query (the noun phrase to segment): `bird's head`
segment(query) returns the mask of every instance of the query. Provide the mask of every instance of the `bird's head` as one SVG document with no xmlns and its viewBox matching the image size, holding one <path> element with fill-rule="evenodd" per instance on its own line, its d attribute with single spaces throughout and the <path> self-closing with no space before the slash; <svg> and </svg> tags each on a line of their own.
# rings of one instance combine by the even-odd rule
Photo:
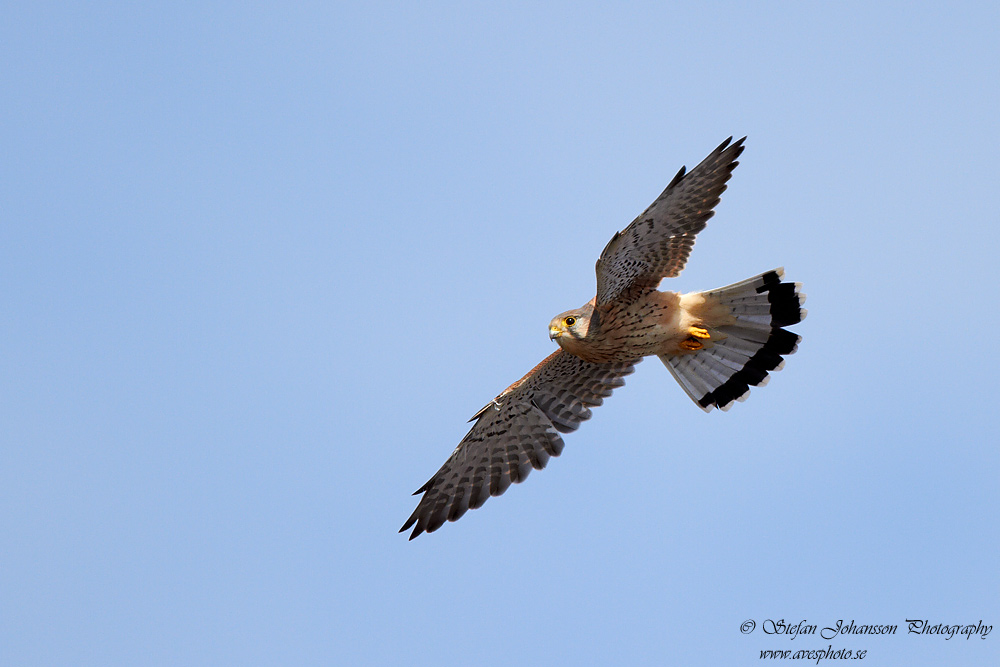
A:
<svg viewBox="0 0 1000 667">
<path fill-rule="evenodd" d="M 587 336 L 590 330 L 593 314 L 593 306 L 589 304 L 581 308 L 564 312 L 552 319 L 549 325 L 549 331 L 550 339 L 554 340 L 563 348 L 571 352 L 573 347 L 582 342 Z"/>
</svg>

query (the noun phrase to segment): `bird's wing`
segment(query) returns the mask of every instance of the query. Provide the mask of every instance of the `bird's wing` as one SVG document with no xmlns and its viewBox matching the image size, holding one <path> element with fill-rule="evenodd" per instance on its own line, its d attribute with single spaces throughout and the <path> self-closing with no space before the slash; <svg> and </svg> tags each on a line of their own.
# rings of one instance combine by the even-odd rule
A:
<svg viewBox="0 0 1000 667">
<path fill-rule="evenodd" d="M 596 307 L 601 306 L 616 300 L 630 301 L 647 290 L 654 289 L 662 278 L 679 276 L 694 244 L 695 235 L 704 228 L 720 198 L 744 148 L 745 137 L 731 144 L 731 136 L 689 173 L 682 168 L 658 198 L 624 230 L 615 234 L 603 251 L 596 265 L 597 281 Z"/>
<path fill-rule="evenodd" d="M 411 540 L 423 532 L 434 532 L 446 521 L 455 521 L 469 509 L 477 509 L 491 496 L 499 496 L 513 483 L 525 480 L 531 470 L 544 468 L 550 456 L 559 456 L 564 444 L 559 434 L 576 430 L 581 422 L 591 417 L 590 407 L 599 406 L 616 388 L 624 385 L 623 376 L 632 373 L 639 359 L 627 362 L 598 364 L 588 362 L 558 349 L 474 416 L 475 424 L 438 472 L 413 495 L 423 494 L 415 510 L 401 528 L 400 533 L 414 526 Z"/>
</svg>

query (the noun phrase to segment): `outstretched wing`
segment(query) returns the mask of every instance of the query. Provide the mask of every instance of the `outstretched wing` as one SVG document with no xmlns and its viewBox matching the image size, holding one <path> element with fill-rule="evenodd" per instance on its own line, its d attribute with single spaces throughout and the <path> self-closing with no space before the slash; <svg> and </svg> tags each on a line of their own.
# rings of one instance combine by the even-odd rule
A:
<svg viewBox="0 0 1000 667">
<path fill-rule="evenodd" d="M 731 136 L 689 173 L 682 168 L 658 198 L 624 230 L 616 233 L 603 251 L 596 265 L 597 281 L 596 307 L 618 300 L 630 301 L 646 291 L 655 288 L 663 278 L 680 275 L 694 244 L 695 235 L 704 228 L 720 198 L 744 148 L 745 137 L 730 145 Z"/>
<path fill-rule="evenodd" d="M 477 509 L 491 496 L 499 496 L 513 483 L 525 480 L 531 470 L 544 468 L 550 457 L 561 454 L 564 443 L 559 434 L 576 430 L 581 422 L 591 418 L 590 407 L 601 405 L 614 389 L 624 385 L 622 377 L 631 373 L 639 359 L 627 362 L 598 364 L 588 362 L 559 349 L 544 360 L 475 415 L 475 424 L 438 472 L 413 495 L 423 494 L 416 509 L 403 525 L 400 533 L 415 525 L 410 538 L 437 530 L 446 520 L 455 521 L 469 509 Z"/>
</svg>

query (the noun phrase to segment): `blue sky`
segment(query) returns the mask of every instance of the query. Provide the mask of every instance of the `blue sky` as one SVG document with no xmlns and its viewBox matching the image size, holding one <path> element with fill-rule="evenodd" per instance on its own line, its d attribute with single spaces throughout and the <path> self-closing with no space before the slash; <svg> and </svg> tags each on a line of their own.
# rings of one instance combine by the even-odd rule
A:
<svg viewBox="0 0 1000 667">
<path fill-rule="evenodd" d="M 0 512 L 0 662 L 11 665 L 414 664 L 755 664 L 763 649 L 867 649 L 866 665 L 998 665 L 1000 632 L 971 640 L 905 635 L 905 619 L 1000 625 L 997 303 L 996 259 L 1000 250 L 1000 10 L 988 3 L 793 3 L 685 5 L 358 3 L 132 5 L 96 3 L 8 5 L 0 26 Z M 442 464 L 482 405 L 551 351 L 547 321 L 594 295 L 594 261 L 608 239 L 648 205 L 682 164 L 692 167 L 728 135 L 749 136 L 741 164 L 682 276 L 662 289 L 708 290 L 781 265 L 809 294 L 800 350 L 767 385 L 728 413 L 698 411 L 659 362 L 647 360 L 567 443 L 562 457 L 461 520 L 411 542 L 396 532 L 417 501 L 409 495 Z M 900 624 L 896 637 L 793 640 L 761 634 L 765 620 Z"/>
</svg>

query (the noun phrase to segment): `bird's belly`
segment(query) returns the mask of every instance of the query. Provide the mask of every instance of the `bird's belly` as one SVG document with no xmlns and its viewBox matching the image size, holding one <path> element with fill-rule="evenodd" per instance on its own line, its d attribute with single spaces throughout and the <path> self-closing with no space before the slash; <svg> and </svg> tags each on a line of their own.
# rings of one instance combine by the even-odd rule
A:
<svg viewBox="0 0 1000 667">
<path fill-rule="evenodd" d="M 660 354 L 669 349 L 674 349 L 685 336 L 681 328 L 681 310 L 679 306 L 679 297 L 676 293 L 654 291 L 642 299 L 620 310 L 607 313 L 603 319 L 601 333 L 587 346 L 586 355 L 578 354 L 586 360 L 602 363 L 606 362 L 632 360 L 646 356 Z"/>
</svg>

